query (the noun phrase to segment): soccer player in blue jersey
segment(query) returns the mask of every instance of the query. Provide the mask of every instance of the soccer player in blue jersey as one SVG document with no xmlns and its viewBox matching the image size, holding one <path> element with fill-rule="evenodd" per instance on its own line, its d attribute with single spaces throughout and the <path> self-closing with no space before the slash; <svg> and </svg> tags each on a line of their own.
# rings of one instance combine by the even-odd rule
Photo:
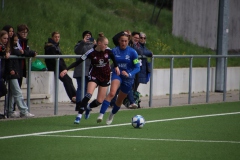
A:
<svg viewBox="0 0 240 160">
<path fill-rule="evenodd" d="M 99 117 L 98 115 L 97 122 L 99 123 L 101 122 L 106 111 L 110 103 L 110 102 L 115 95 L 119 87 L 120 89 L 117 99 L 109 116 L 106 122 L 108 125 L 112 123 L 114 115 L 117 113 L 121 106 L 124 100 L 131 89 L 134 81 L 135 74 L 139 72 L 140 71 L 140 67 L 138 59 L 138 55 L 136 51 L 132 48 L 128 46 L 129 40 L 129 35 L 128 35 L 123 32 L 121 36 L 119 38 L 119 46 L 116 47 L 112 49 L 112 51 L 118 64 L 118 66 L 120 70 L 120 75 L 117 75 L 113 69 L 111 80 L 111 85 L 109 94 L 107 96 L 103 102 L 101 107 Z"/>
</svg>

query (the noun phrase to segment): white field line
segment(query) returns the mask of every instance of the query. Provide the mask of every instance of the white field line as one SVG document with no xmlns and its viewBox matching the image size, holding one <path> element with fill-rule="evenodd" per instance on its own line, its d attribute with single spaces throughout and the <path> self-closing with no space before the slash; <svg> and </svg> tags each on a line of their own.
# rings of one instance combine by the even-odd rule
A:
<svg viewBox="0 0 240 160">
<path fill-rule="evenodd" d="M 107 128 L 111 127 L 124 126 L 132 124 L 130 123 L 122 123 L 124 124 L 107 125 L 103 126 L 99 126 L 91 127 L 81 128 L 65 130 L 52 131 L 42 132 L 26 134 L 17 135 L 7 136 L 0 137 L 0 140 L 3 139 L 15 138 L 31 136 L 44 135 L 49 134 L 60 133 L 71 132 L 83 130 L 97 129 L 102 128 Z M 194 116 L 186 117 L 177 118 L 165 119 L 160 120 L 146 121 L 146 123 L 162 122 L 167 121 L 180 120 L 189 119 L 200 118 L 207 117 L 222 116 L 229 115 L 240 114 L 240 112 L 232 112 L 230 113 L 213 114 L 207 115 Z"/>
<path fill-rule="evenodd" d="M 78 136 L 62 135 L 36 135 L 39 136 L 53 137 L 74 138 L 84 138 L 101 139 L 109 139 L 126 140 L 135 140 L 152 141 L 163 141 L 180 142 L 187 142 L 204 143 L 227 143 L 240 144 L 240 141 L 223 141 L 207 140 L 189 140 L 173 139 L 162 139 L 146 138 L 136 138 L 120 137 L 109 137 L 93 136 Z"/>
</svg>

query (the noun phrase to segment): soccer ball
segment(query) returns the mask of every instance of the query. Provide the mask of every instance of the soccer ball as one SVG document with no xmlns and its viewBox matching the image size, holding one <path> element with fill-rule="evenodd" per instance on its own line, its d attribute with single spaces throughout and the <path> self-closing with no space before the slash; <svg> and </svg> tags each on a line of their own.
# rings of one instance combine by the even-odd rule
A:
<svg viewBox="0 0 240 160">
<path fill-rule="evenodd" d="M 140 115 L 137 115 L 133 117 L 132 120 L 132 126 L 135 128 L 142 128 L 144 126 L 145 122 L 145 121 L 144 117 Z"/>
</svg>

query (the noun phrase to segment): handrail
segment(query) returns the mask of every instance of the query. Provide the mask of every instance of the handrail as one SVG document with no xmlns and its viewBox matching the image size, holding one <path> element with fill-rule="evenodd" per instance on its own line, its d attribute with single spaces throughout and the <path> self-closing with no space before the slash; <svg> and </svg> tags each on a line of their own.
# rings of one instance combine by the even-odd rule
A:
<svg viewBox="0 0 240 160">
<path fill-rule="evenodd" d="M 207 71 L 207 84 L 206 89 L 207 87 L 206 94 L 206 103 L 210 102 L 209 101 L 209 84 L 210 64 L 210 59 L 213 58 L 224 58 L 224 69 L 223 100 L 224 102 L 226 99 L 226 90 L 227 62 L 227 58 L 236 58 L 234 57 L 240 58 L 240 55 L 153 55 L 151 59 L 151 74 L 152 72 L 153 74 L 154 59 L 157 58 L 169 58 L 171 59 L 170 64 L 170 72 L 169 101 L 169 106 L 173 105 L 172 104 L 172 99 L 173 73 L 174 59 L 177 58 L 190 58 L 189 71 L 189 87 L 188 104 L 191 104 L 191 100 L 192 80 L 192 64 L 193 58 L 208 58 Z M 57 115 L 58 113 L 58 92 L 59 82 L 58 78 L 59 72 L 59 58 L 79 58 L 82 56 L 80 55 L 38 55 L 34 58 L 55 59 L 56 59 L 56 67 L 55 84 L 55 88 L 54 109 L 54 114 Z M 30 82 L 31 72 L 31 67 L 32 57 L 29 58 L 27 57 L 20 57 L 12 55 L 11 54 L 10 58 L 19 58 L 23 59 L 24 58 L 28 58 L 28 69 L 27 86 L 27 103 L 30 111 L 30 88 L 31 80 Z M 150 79 L 149 100 L 149 107 L 153 106 L 152 105 L 152 101 L 153 79 L 154 75 L 152 74 L 151 75 Z M 84 82 L 84 76 L 82 76 L 82 82 Z M 240 87 L 239 89 L 239 101 L 240 99 Z M 141 58 L 147 58 L 146 56 L 142 56 Z M 85 72 L 85 70 L 82 71 Z M 85 74 L 84 72 L 83 75 Z"/>
</svg>

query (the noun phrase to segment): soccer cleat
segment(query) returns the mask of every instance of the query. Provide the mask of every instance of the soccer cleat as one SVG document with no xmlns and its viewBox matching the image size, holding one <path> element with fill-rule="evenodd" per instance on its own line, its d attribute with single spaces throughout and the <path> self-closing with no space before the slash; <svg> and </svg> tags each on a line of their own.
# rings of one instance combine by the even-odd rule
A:
<svg viewBox="0 0 240 160">
<path fill-rule="evenodd" d="M 110 125 L 112 123 L 114 116 L 114 114 L 110 113 L 110 114 L 106 122 L 107 125 Z"/>
<path fill-rule="evenodd" d="M 23 118 L 31 118 L 35 116 L 35 115 L 28 112 L 27 112 L 23 114 L 21 113 L 20 112 L 20 117 Z"/>
<path fill-rule="evenodd" d="M 90 117 L 90 113 L 91 109 L 88 109 L 89 104 L 88 104 L 85 111 L 85 119 L 88 119 Z"/>
<path fill-rule="evenodd" d="M 130 107 L 127 108 L 131 109 L 135 109 L 139 106 L 138 105 L 134 103 L 128 106 Z"/>
<path fill-rule="evenodd" d="M 97 123 L 101 123 L 103 119 L 103 115 L 101 114 L 100 114 L 97 119 Z"/>
<path fill-rule="evenodd" d="M 81 117 L 76 117 L 75 122 L 74 120 L 74 124 L 79 124 L 81 119 L 79 118 Z"/>
</svg>

